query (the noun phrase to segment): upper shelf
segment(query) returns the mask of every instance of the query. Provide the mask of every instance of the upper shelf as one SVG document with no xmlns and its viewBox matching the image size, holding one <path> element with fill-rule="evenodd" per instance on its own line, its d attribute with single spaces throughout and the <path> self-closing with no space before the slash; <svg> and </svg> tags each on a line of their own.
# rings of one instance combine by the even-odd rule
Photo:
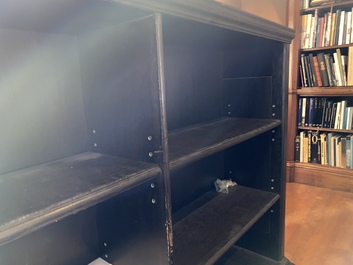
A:
<svg viewBox="0 0 353 265">
<path fill-rule="evenodd" d="M 213 264 L 262 216 L 268 211 L 279 198 L 278 194 L 268 192 L 240 186 L 230 187 L 228 194 L 218 193 L 215 191 L 211 191 L 192 203 L 192 205 L 188 205 L 186 210 L 183 209 L 179 210 L 187 213 L 193 210 L 193 212 L 182 219 L 173 226 L 174 248 L 174 263 L 186 265 L 204 265 Z M 176 215 L 184 215 L 184 213 L 177 212 Z"/>
<path fill-rule="evenodd" d="M 272 120 L 229 118 L 222 118 L 211 122 L 205 123 L 175 131 L 168 135 L 169 149 L 170 169 L 174 169 L 181 166 L 194 162 L 203 158 L 247 140 L 272 129 L 280 125 L 282 123 L 278 120 Z"/>
<path fill-rule="evenodd" d="M 10 173 L 0 176 L 0 245 L 36 230 L 46 225 L 71 214 L 96 204 L 140 183 L 152 178 L 161 172 L 157 166 L 144 163 L 111 156 L 88 152 L 63 159 Z"/>
</svg>

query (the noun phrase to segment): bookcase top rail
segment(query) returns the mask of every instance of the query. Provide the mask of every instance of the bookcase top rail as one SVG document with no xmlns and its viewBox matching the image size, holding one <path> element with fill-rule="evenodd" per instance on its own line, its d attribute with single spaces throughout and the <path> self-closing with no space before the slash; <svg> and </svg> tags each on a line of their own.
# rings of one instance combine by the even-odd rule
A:
<svg viewBox="0 0 353 265">
<path fill-rule="evenodd" d="M 265 213 L 268 211 L 279 198 L 278 194 L 245 187 L 239 185 L 229 188 L 229 194 L 218 193 L 213 190 L 192 203 L 198 208 L 182 219 L 174 225 L 174 260 L 175 264 L 194 265 L 200 265 L 213 264 L 220 257 Z M 192 208 L 192 205 L 188 205 L 187 208 Z"/>
<path fill-rule="evenodd" d="M 79 211 L 94 205 L 155 176 L 160 173 L 160 169 L 156 166 L 141 162 L 134 161 L 107 155 L 87 152 L 70 157 L 6 174 L 0 176 L 0 230 L 0 245 L 22 236 Z"/>
<path fill-rule="evenodd" d="M 252 138 L 276 127 L 280 125 L 281 121 L 277 120 L 263 119 L 252 119 L 230 118 L 222 118 L 217 120 L 183 129 L 168 134 L 169 148 L 170 168 L 173 169 L 196 161 L 203 158 Z"/>
<path fill-rule="evenodd" d="M 139 0 L 115 0 L 115 2 L 120 2 L 129 5 L 151 9 L 160 12 L 176 16 L 222 27 L 257 36 L 288 43 L 294 38 L 294 30 L 276 23 L 251 14 L 239 9 L 214 1 L 205 1 L 191 0 L 187 1 L 173 0 L 167 1 L 153 0 L 149 1 Z"/>
</svg>

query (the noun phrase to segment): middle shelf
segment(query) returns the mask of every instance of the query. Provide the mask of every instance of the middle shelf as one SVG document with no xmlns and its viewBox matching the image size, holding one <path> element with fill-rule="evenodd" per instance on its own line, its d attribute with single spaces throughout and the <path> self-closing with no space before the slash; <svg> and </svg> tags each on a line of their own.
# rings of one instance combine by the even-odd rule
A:
<svg viewBox="0 0 353 265">
<path fill-rule="evenodd" d="M 229 194 L 218 193 L 214 191 L 209 192 L 177 212 L 172 216 L 177 223 L 173 226 L 174 250 L 175 264 L 194 265 L 205 265 L 214 263 L 257 221 L 271 208 L 280 197 L 278 194 L 237 185 L 237 186 L 229 188 Z"/>
<path fill-rule="evenodd" d="M 195 126 L 189 127 L 172 132 L 168 135 L 169 149 L 170 169 L 172 170 L 179 167 L 196 161 L 210 155 L 247 140 L 261 134 L 274 128 L 281 124 L 281 120 L 259 119 L 224 118 L 222 118 Z"/>
</svg>

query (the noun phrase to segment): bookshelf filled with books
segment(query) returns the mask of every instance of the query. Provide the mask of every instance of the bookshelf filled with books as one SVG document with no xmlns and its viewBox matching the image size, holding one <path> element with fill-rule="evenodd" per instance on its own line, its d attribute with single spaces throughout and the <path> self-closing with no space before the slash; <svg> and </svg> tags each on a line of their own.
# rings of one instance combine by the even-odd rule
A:
<svg viewBox="0 0 353 265">
<path fill-rule="evenodd" d="M 287 161 L 287 180 L 346 191 L 353 191 L 353 178 L 349 177 L 353 174 L 352 148 L 353 124 L 353 36 L 352 31 L 353 21 L 352 17 L 353 1 L 318 1 L 292 0 L 288 6 L 294 8 L 289 15 L 289 22 L 297 31 L 295 39 L 292 44 L 290 57 L 293 72 L 290 77 L 289 94 L 289 114 Z"/>
</svg>

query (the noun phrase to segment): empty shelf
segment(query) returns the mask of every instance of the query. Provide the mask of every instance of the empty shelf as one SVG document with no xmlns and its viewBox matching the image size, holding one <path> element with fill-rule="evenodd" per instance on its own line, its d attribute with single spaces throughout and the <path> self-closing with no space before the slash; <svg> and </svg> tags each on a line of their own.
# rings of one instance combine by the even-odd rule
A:
<svg viewBox="0 0 353 265">
<path fill-rule="evenodd" d="M 213 264 L 267 211 L 279 199 L 279 195 L 274 193 L 258 190 L 241 186 L 236 186 L 229 189 L 229 194 L 219 194 L 215 191 L 211 191 L 195 201 L 190 205 L 176 213 L 176 219 L 182 215 L 186 216 L 173 226 L 174 248 L 174 264 L 179 265 L 200 265 Z"/>
<path fill-rule="evenodd" d="M 160 173 L 160 169 L 154 165 L 96 153 L 83 153 L 78 155 L 17 171 L 0 176 L 0 230 L 0 245 L 36 230 L 59 219 L 87 208 L 154 177 Z"/>
<path fill-rule="evenodd" d="M 233 118 L 223 118 L 218 120 L 182 129 L 172 132 L 168 135 L 169 147 L 170 168 L 173 169 L 193 162 L 247 140 L 279 126 L 282 123 L 278 120 L 247 119 Z"/>
</svg>

